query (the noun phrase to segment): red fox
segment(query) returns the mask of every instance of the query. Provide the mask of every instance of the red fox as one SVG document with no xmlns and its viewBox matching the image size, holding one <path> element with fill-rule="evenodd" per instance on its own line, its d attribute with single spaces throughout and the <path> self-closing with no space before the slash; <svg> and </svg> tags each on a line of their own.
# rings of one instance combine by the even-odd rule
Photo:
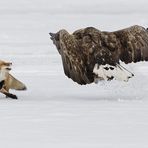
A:
<svg viewBox="0 0 148 148">
<path fill-rule="evenodd" d="M 0 92 L 4 94 L 5 95 L 7 96 L 5 97 L 9 97 L 13 99 L 17 99 L 17 96 L 13 94 L 9 93 L 9 89 L 21 90 L 25 90 L 27 89 L 25 85 L 26 84 L 24 84 L 12 76 L 9 72 L 11 70 L 10 66 L 11 68 L 12 63 L 8 62 L 5 62 L 0 60 Z"/>
</svg>

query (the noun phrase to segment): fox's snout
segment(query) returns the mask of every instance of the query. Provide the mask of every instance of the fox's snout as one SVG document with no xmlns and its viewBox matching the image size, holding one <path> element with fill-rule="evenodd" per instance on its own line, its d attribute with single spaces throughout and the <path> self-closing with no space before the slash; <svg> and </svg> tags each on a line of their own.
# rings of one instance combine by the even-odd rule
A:
<svg viewBox="0 0 148 148">
<path fill-rule="evenodd" d="M 10 68 L 11 65 L 5 66 L 6 65 L 2 66 L 1 67 L 0 69 L 2 70 L 9 71 L 11 70 L 11 66 Z"/>
<path fill-rule="evenodd" d="M 11 69 L 12 68 L 6 67 L 6 70 L 10 71 Z"/>
<path fill-rule="evenodd" d="M 6 66 L 6 70 L 10 71 L 11 70 L 10 66 L 11 68 L 12 64 L 11 62 L 8 62 L 4 64 Z"/>
</svg>

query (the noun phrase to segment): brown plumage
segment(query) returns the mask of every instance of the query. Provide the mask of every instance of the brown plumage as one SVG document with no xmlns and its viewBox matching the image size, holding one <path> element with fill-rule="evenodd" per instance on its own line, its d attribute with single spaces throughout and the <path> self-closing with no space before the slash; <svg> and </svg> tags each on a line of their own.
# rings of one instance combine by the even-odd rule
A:
<svg viewBox="0 0 148 148">
<path fill-rule="evenodd" d="M 100 65 L 109 65 L 115 68 L 119 65 L 120 60 L 127 64 L 132 62 L 147 61 L 148 59 L 148 30 L 140 26 L 136 25 L 125 29 L 113 32 L 109 32 L 101 31 L 93 27 L 89 27 L 75 31 L 73 34 L 69 34 L 65 29 L 61 30 L 55 34 L 54 33 L 50 33 L 52 39 L 62 58 L 63 65 L 65 74 L 74 81 L 80 84 L 88 84 L 94 82 L 96 78 L 100 79 L 104 79 L 94 73 L 94 68 L 97 63 L 98 68 L 99 70 Z M 107 76 L 108 80 L 114 77 Z M 118 68 L 121 69 L 121 67 Z"/>
</svg>

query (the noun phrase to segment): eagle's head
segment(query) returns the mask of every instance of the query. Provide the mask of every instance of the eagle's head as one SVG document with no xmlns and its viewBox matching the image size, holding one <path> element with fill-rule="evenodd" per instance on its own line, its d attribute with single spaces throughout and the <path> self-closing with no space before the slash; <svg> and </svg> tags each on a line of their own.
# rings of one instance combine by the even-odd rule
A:
<svg viewBox="0 0 148 148">
<path fill-rule="evenodd" d="M 59 53 L 60 53 L 60 41 L 59 32 L 55 33 L 49 33 L 50 37 L 50 38 L 53 42 L 53 43 L 56 47 L 57 48 Z"/>
</svg>

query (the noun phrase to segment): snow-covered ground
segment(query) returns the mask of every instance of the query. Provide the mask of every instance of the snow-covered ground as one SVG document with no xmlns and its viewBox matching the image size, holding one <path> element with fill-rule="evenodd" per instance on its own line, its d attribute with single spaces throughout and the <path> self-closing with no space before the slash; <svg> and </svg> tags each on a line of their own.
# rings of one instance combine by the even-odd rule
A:
<svg viewBox="0 0 148 148">
<path fill-rule="evenodd" d="M 136 24 L 148 27 L 148 2 L 145 0 L 90 0 L 53 0 L 0 0 L 0 59 L 13 62 L 13 69 L 11 73 L 24 82 L 29 89 L 25 92 L 20 92 L 12 91 L 19 96 L 18 100 L 7 99 L 0 93 L 0 148 L 148 148 L 148 63 L 145 62 L 136 64 L 132 64 L 125 66 L 136 75 L 127 83 L 123 83 L 114 81 L 106 83 L 101 82 L 97 85 L 93 84 L 85 86 L 80 86 L 75 83 L 64 75 L 60 57 L 49 37 L 48 33 L 57 31 L 63 27 L 71 32 L 87 26 L 93 26 L 101 30 L 106 30 L 111 31 L 127 27 Z"/>
</svg>

